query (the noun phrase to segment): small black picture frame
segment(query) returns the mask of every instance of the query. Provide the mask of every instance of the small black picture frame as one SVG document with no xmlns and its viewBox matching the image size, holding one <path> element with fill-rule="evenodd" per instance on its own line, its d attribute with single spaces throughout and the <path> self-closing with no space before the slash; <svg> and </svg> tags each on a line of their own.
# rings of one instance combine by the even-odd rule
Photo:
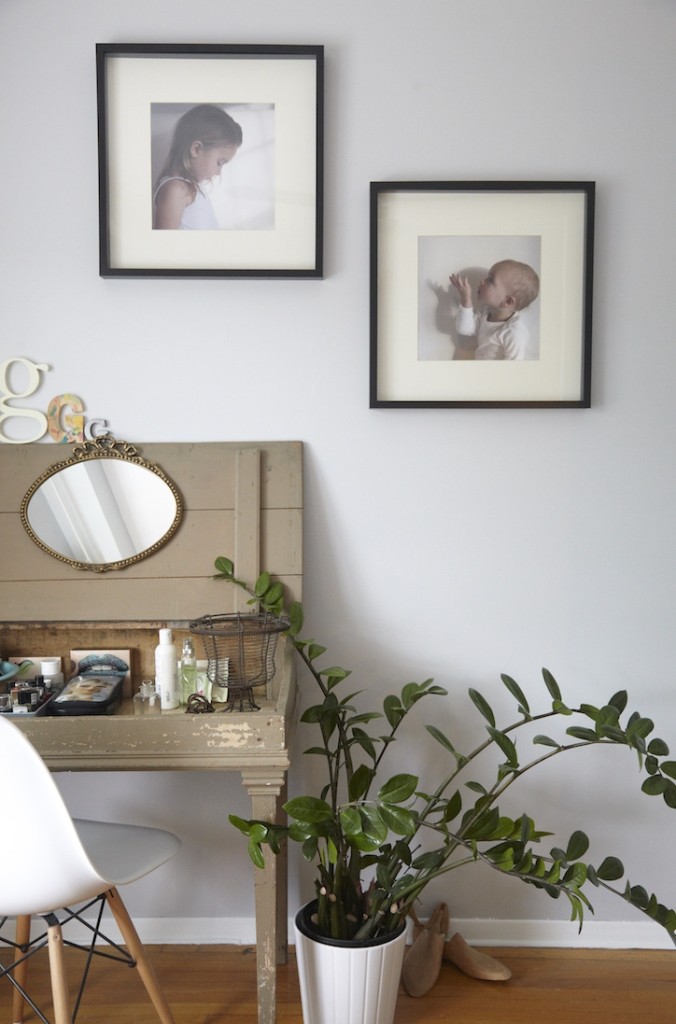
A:
<svg viewBox="0 0 676 1024">
<path fill-rule="evenodd" d="M 595 182 L 410 181 L 370 183 L 370 408 L 444 408 L 453 407 L 588 408 L 591 403 L 591 339 Z M 494 267 L 500 290 L 488 292 Z"/>
<path fill-rule="evenodd" d="M 323 273 L 323 47 L 307 45 L 101 44 L 96 45 L 99 173 L 100 276 L 107 277 L 224 277 L 321 278 Z"/>
</svg>

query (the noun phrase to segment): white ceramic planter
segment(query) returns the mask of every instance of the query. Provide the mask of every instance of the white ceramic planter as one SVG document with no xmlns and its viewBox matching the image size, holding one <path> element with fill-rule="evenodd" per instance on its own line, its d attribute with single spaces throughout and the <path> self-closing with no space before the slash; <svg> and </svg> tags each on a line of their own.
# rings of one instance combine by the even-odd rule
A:
<svg viewBox="0 0 676 1024">
<path fill-rule="evenodd" d="M 406 939 L 405 928 L 393 936 L 357 944 L 348 941 L 330 940 L 316 937 L 307 926 L 312 905 L 307 905 L 296 915 L 294 926 L 304 1024 L 392 1024 L 395 1010 Z"/>
</svg>

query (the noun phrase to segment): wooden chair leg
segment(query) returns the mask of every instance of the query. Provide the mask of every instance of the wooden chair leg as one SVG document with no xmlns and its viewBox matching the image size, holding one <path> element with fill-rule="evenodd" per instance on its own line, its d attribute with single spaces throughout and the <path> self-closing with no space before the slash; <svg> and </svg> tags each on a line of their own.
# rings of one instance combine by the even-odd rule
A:
<svg viewBox="0 0 676 1024">
<path fill-rule="evenodd" d="M 172 1012 L 158 982 L 153 968 L 138 935 L 131 919 L 117 890 L 113 887 L 106 895 L 107 902 L 129 952 L 136 962 L 138 971 L 148 994 L 160 1019 L 163 1024 L 175 1024 Z"/>
<path fill-rule="evenodd" d="M 16 919 L 15 941 L 18 947 L 26 946 L 30 937 L 31 917 L 27 915 L 19 915 Z M 26 1003 L 20 992 L 14 988 L 13 995 L 12 1019 L 15 1024 L 23 1024 Z M 25 990 L 26 986 L 28 967 L 28 961 L 24 960 L 13 972 L 15 979 Z M 24 954 L 20 948 L 16 948 L 13 960 L 18 961 Z"/>
<path fill-rule="evenodd" d="M 64 948 L 61 927 L 58 921 L 52 914 L 46 918 L 48 925 L 48 946 L 54 1015 L 55 1024 L 72 1024 L 72 1015 L 70 1005 L 70 1000 L 65 971 L 65 966 L 63 954 Z"/>
</svg>

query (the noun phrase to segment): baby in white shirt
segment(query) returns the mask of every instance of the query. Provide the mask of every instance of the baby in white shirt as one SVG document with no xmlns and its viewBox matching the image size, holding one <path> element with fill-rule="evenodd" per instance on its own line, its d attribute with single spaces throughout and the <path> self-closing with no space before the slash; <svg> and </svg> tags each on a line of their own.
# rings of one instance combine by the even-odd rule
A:
<svg viewBox="0 0 676 1024">
<path fill-rule="evenodd" d="M 525 359 L 528 340 L 528 330 L 519 314 L 536 299 L 539 292 L 539 277 L 528 264 L 513 260 L 502 260 L 492 266 L 487 275 L 480 283 L 477 293 L 478 300 L 483 309 L 479 314 L 474 314 L 472 288 L 467 278 L 456 274 L 450 276 L 451 282 L 458 291 L 461 304 L 458 311 L 456 324 L 459 334 L 466 336 L 476 336 L 477 341 L 474 360 L 506 359 L 514 360 Z"/>
</svg>

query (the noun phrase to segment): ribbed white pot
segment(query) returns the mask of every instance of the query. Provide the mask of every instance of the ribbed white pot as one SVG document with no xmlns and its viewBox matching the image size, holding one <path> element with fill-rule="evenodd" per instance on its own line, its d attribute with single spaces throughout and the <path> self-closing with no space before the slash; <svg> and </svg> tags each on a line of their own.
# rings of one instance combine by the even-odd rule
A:
<svg viewBox="0 0 676 1024">
<path fill-rule="evenodd" d="M 299 911 L 294 922 L 296 949 L 304 1024 L 392 1024 L 395 1011 L 406 939 L 405 926 L 395 935 L 360 943 L 327 939 L 315 935 L 307 925 L 314 905 L 308 904 Z"/>
</svg>

